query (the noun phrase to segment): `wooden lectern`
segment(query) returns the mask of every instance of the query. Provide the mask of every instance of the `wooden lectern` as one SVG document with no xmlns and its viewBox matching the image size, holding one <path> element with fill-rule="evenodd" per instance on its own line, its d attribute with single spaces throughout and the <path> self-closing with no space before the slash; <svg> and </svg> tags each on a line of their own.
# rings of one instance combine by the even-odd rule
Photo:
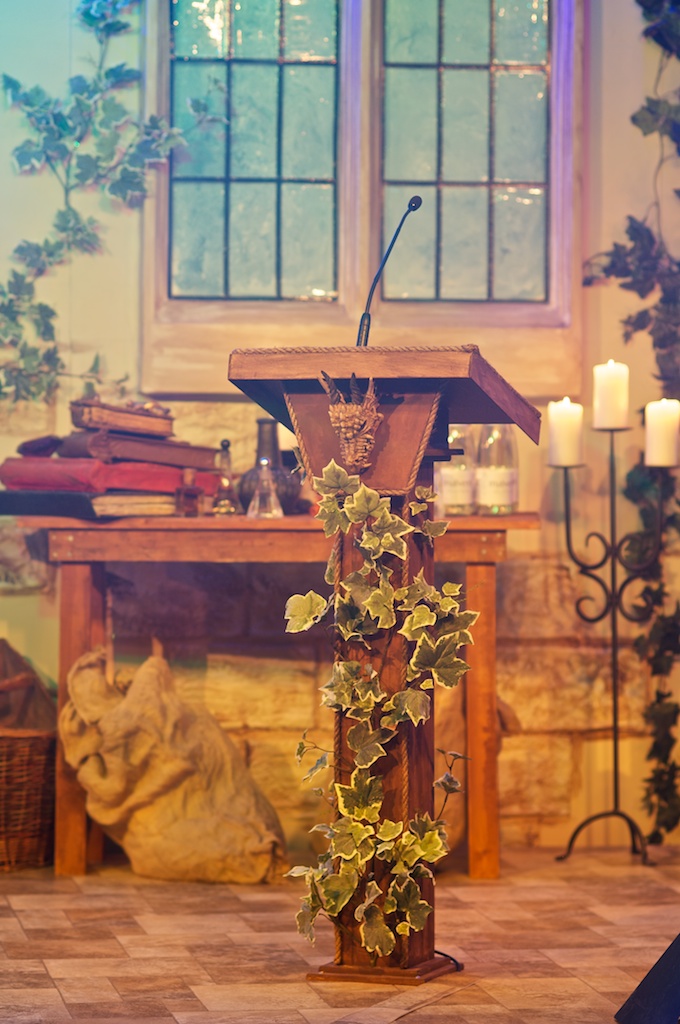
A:
<svg viewBox="0 0 680 1024">
<path fill-rule="evenodd" d="M 447 423 L 515 423 L 537 444 L 541 415 L 486 362 L 474 345 L 460 348 L 413 348 L 395 349 L 363 347 L 233 350 L 229 365 L 229 379 L 282 424 L 295 431 L 307 474 L 317 477 L 332 459 L 353 474 L 356 470 L 342 461 L 341 444 L 329 417 L 328 377 L 347 390 L 353 375 L 365 391 L 373 380 L 381 418 L 368 466 L 361 474 L 361 481 L 384 496 L 391 496 L 396 515 L 406 507 L 417 484 L 432 487 L 434 460 L 448 460 Z M 317 979 L 419 984 L 456 968 L 455 962 L 434 953 L 434 913 L 430 914 L 423 930 L 410 934 L 389 956 L 372 959 L 357 939 L 358 927 L 350 905 L 340 914 L 336 937 L 336 961 L 319 969 Z M 409 820 L 417 813 L 433 813 L 434 749 L 434 717 L 417 727 L 409 725 L 379 762 L 383 780 L 383 814 L 393 820 Z M 406 638 L 397 635 L 375 644 L 381 663 L 380 682 L 389 695 L 403 688 L 407 651 Z M 348 785 L 350 772 L 346 767 L 348 721 L 343 713 L 337 713 L 335 749 L 336 781 Z M 433 578 L 432 548 L 408 536 L 408 571 L 413 577 L 422 567 L 426 581 Z M 363 562 L 350 534 L 340 539 L 340 579 L 360 568 Z M 421 885 L 422 897 L 434 906 L 432 882 L 425 878 Z M 361 658 L 356 647 L 344 643 L 343 659 Z M 474 785 L 474 754 L 471 750 L 470 783 Z M 497 786 L 496 780 L 486 778 L 478 784 Z M 484 694 L 484 699 L 495 701 L 495 694 Z M 496 744 L 495 734 L 487 742 Z"/>
</svg>

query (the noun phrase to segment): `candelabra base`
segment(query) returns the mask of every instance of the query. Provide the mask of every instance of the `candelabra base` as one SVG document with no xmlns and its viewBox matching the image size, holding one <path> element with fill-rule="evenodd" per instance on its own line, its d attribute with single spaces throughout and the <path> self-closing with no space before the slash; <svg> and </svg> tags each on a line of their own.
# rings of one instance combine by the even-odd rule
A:
<svg viewBox="0 0 680 1024">
<path fill-rule="evenodd" d="M 629 829 L 631 841 L 631 853 L 641 856 L 641 863 L 645 865 L 652 865 L 648 858 L 647 843 L 645 838 L 636 822 L 627 814 L 617 809 L 598 813 L 587 818 L 579 824 L 572 834 L 565 852 L 556 857 L 556 861 L 564 861 L 570 856 L 576 840 L 580 833 L 587 827 L 595 821 L 610 817 L 616 817 L 625 821 Z"/>
</svg>

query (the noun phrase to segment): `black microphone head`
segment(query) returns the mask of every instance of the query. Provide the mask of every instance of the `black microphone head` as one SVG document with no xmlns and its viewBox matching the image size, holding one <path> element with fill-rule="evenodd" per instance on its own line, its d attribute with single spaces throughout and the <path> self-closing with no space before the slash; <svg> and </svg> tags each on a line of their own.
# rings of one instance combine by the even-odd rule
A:
<svg viewBox="0 0 680 1024">
<path fill-rule="evenodd" d="M 415 195 L 408 201 L 408 207 L 409 211 L 416 211 L 421 207 L 422 203 L 422 199 L 419 195 Z"/>
</svg>

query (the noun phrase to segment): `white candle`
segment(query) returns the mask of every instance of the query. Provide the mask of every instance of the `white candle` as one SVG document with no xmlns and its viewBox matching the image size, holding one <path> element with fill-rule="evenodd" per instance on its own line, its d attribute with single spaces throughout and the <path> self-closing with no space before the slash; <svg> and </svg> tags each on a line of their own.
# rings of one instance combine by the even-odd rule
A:
<svg viewBox="0 0 680 1024">
<path fill-rule="evenodd" d="M 598 429 L 620 429 L 628 426 L 629 395 L 629 366 L 610 359 L 607 363 L 593 366 L 593 428 Z"/>
<path fill-rule="evenodd" d="M 673 399 L 661 399 L 660 401 L 650 402 L 645 407 L 645 464 L 649 466 L 666 467 L 677 466 L 679 459 L 680 415 L 680 401 Z"/>
<path fill-rule="evenodd" d="M 566 397 L 560 402 L 548 402 L 549 451 L 549 464 L 556 467 L 580 465 L 583 461 L 582 441 L 583 406 L 577 403 L 573 403 Z"/>
<path fill-rule="evenodd" d="M 548 463 L 552 466 L 579 466 L 583 461 L 583 408 L 578 401 L 571 401 L 565 397 L 560 401 L 548 401 Z"/>
</svg>

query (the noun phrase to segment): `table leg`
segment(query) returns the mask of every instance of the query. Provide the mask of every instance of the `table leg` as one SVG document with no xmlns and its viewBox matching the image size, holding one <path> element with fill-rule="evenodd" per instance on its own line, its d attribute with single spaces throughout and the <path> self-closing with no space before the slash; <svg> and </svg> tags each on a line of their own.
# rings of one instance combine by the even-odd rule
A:
<svg viewBox="0 0 680 1024">
<path fill-rule="evenodd" d="M 475 644 L 466 648 L 466 659 L 470 666 L 466 681 L 466 715 L 467 751 L 471 761 L 467 761 L 468 872 L 470 877 L 480 879 L 498 879 L 500 871 L 499 812 L 497 766 L 498 738 L 496 696 L 496 565 L 492 564 L 468 564 L 466 568 L 466 589 L 468 606 L 480 612 L 480 616 L 473 629 Z"/>
<path fill-rule="evenodd" d="M 104 568 L 102 564 L 64 564 L 60 568 L 60 639 L 58 704 L 59 712 L 68 700 L 67 683 L 68 672 L 78 657 L 104 642 L 105 628 L 104 587 Z M 87 870 L 87 818 L 85 808 L 85 794 L 77 780 L 75 771 L 66 763 L 60 742 L 57 751 L 55 825 L 55 875 L 82 875 Z"/>
</svg>

